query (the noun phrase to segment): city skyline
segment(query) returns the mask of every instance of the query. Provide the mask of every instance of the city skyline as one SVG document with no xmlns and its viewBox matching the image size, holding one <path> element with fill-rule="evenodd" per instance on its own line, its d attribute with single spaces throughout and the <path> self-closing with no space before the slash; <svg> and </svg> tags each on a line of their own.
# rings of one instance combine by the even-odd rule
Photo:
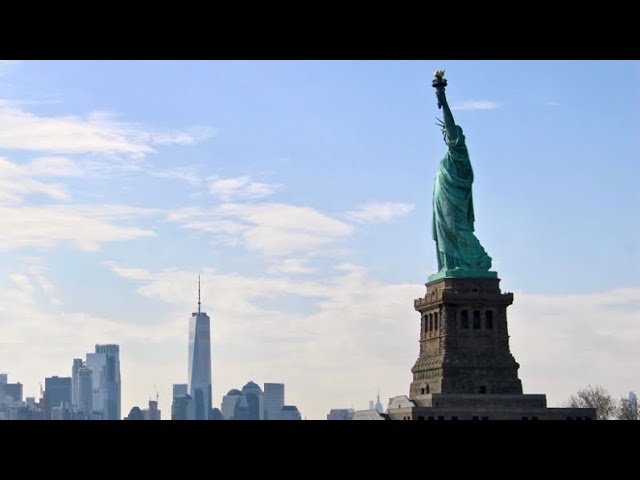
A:
<svg viewBox="0 0 640 480">
<path fill-rule="evenodd" d="M 433 174 L 445 150 L 434 116 L 432 74 L 439 67 L 451 74 L 451 103 L 468 139 L 475 174 L 474 199 L 479 237 L 492 256 L 504 290 L 514 292 L 518 301 L 509 309 L 511 348 L 521 365 L 520 377 L 527 393 L 545 393 L 555 406 L 586 384 L 601 384 L 618 398 L 638 389 L 633 373 L 640 365 L 633 339 L 640 338 L 638 227 L 633 207 L 639 204 L 636 134 L 638 62 L 439 61 L 339 62 L 42 62 L 0 62 L 0 370 L 24 385 L 24 397 L 33 397 L 46 376 L 69 377 L 74 356 L 99 344 L 120 344 L 123 417 L 133 405 L 146 406 L 158 386 L 161 410 L 170 411 L 173 383 L 187 382 L 188 328 L 185 314 L 194 310 L 194 281 L 200 273 L 211 324 L 214 406 L 244 379 L 266 379 L 287 384 L 287 400 L 310 419 L 323 419 L 331 409 L 366 406 L 379 385 L 382 402 L 407 392 L 418 348 L 413 300 L 423 295 L 423 283 L 438 269 L 430 232 Z M 614 88 L 602 91 L 602 75 L 617 79 Z"/>
</svg>

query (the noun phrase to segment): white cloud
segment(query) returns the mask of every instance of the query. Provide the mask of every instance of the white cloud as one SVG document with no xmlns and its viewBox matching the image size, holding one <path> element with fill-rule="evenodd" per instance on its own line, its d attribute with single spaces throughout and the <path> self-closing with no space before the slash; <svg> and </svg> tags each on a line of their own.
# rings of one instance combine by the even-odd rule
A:
<svg viewBox="0 0 640 480">
<path fill-rule="evenodd" d="M 203 126 L 195 126 L 186 129 L 169 132 L 151 133 L 151 139 L 152 143 L 160 145 L 172 144 L 181 145 L 193 145 L 216 135 L 217 131 L 215 128 Z"/>
<path fill-rule="evenodd" d="M 116 224 L 112 220 L 124 220 L 149 214 L 154 211 L 124 206 L 114 205 L 91 206 L 85 205 L 49 205 L 29 207 L 0 207 L 0 251 L 26 247 L 36 247 L 47 248 L 62 244 L 71 244 L 83 250 L 92 251 L 98 250 L 101 243 L 106 242 L 127 240 L 156 235 L 152 231 L 136 227 Z"/>
<path fill-rule="evenodd" d="M 561 104 L 557 102 L 553 101 L 545 101 L 545 105 L 550 106 L 560 106 Z"/>
<path fill-rule="evenodd" d="M 484 100 L 480 101 L 476 100 L 468 100 L 466 101 L 460 102 L 452 106 L 452 110 L 490 110 L 498 108 L 500 106 L 498 102 Z"/>
<path fill-rule="evenodd" d="M 414 204 L 386 202 L 370 202 L 354 210 L 346 212 L 346 217 L 358 223 L 374 223 L 387 222 L 393 219 L 401 216 L 405 216 L 412 212 L 415 207 Z"/>
<path fill-rule="evenodd" d="M 0 148 L 47 152 L 52 153 L 126 155 L 139 158 L 154 151 L 152 145 L 176 144 L 189 145 L 214 135 L 215 130 L 205 127 L 199 127 L 173 132 L 155 132 L 135 124 L 115 120 L 112 114 L 101 112 L 93 112 L 85 117 L 73 116 L 39 116 L 21 109 L 14 103 L 0 99 Z"/>
<path fill-rule="evenodd" d="M 312 273 L 317 271 L 317 269 L 312 267 L 308 266 L 308 260 L 304 259 L 296 258 L 287 258 L 278 263 L 273 265 L 268 268 L 267 273 L 277 274 L 278 273 L 284 273 L 303 274 Z"/>
<path fill-rule="evenodd" d="M 49 183 L 37 180 L 33 177 L 38 176 L 45 175 L 42 169 L 51 164 L 50 160 L 45 161 L 41 159 L 35 161 L 31 164 L 24 167 L 10 162 L 0 156 L 0 204 L 7 203 L 19 203 L 24 196 L 32 194 L 44 194 L 55 200 L 65 200 L 70 197 L 63 186 L 57 183 Z"/>
<path fill-rule="evenodd" d="M 210 192 L 218 196 L 223 201 L 227 201 L 253 199 L 263 198 L 272 195 L 281 185 L 254 182 L 249 176 L 239 176 L 241 177 L 227 178 L 213 177 L 209 178 L 209 188 Z"/>
<path fill-rule="evenodd" d="M 174 212 L 168 216 L 168 220 L 180 222 L 184 228 L 219 234 L 216 239 L 232 244 L 241 242 L 247 249 L 260 252 L 267 256 L 282 256 L 297 252 L 313 250 L 333 243 L 351 234 L 353 230 L 351 226 L 319 212 L 313 208 L 277 203 L 264 203 L 248 204 L 226 203 L 208 212 L 196 209 L 185 209 Z"/>
<path fill-rule="evenodd" d="M 25 169 L 34 176 L 70 177 L 79 177 L 83 175 L 83 171 L 74 161 L 64 157 L 48 156 L 34 159 Z"/>
<path fill-rule="evenodd" d="M 193 185 L 199 185 L 202 183 L 203 179 L 199 177 L 195 168 L 188 166 L 186 167 L 178 167 L 173 169 L 161 171 L 150 172 L 152 176 L 171 179 L 184 181 Z"/>
<path fill-rule="evenodd" d="M 110 261 L 106 261 L 101 263 L 108 267 L 111 271 L 115 273 L 119 276 L 131 280 L 153 280 L 153 275 L 143 269 L 136 268 L 126 267 L 120 265 L 115 262 Z"/>
</svg>

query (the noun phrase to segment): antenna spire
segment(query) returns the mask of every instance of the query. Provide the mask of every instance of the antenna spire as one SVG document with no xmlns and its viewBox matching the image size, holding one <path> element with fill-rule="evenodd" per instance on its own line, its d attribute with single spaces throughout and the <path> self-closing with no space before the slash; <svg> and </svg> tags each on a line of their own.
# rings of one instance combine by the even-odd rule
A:
<svg viewBox="0 0 640 480">
<path fill-rule="evenodd" d="M 200 274 L 198 277 L 198 314 L 202 313 L 201 312 L 201 297 L 200 278 Z"/>
</svg>

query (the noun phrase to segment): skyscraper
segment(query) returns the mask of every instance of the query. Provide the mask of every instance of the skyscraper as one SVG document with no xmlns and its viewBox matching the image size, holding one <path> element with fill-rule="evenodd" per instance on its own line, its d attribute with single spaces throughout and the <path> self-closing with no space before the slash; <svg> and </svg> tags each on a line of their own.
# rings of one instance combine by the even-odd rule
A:
<svg viewBox="0 0 640 480">
<path fill-rule="evenodd" d="M 253 381 L 249 381 L 242 389 L 242 395 L 246 398 L 248 409 L 248 420 L 264 420 L 264 406 L 262 389 Z"/>
<path fill-rule="evenodd" d="M 51 377 L 45 378 L 45 419 L 52 419 L 52 409 L 55 407 L 65 407 L 65 403 L 67 407 L 71 404 L 72 378 L 68 377 L 62 377 L 55 376 Z"/>
<path fill-rule="evenodd" d="M 119 345 L 108 344 L 106 345 L 96 345 L 95 350 L 97 354 L 105 354 L 106 360 L 105 380 L 106 386 L 106 398 L 104 416 L 105 420 L 121 420 L 121 385 L 120 376 L 119 353 Z"/>
<path fill-rule="evenodd" d="M 301 414 L 296 406 L 292 405 L 286 405 L 282 407 L 280 414 L 280 420 L 302 420 Z"/>
<path fill-rule="evenodd" d="M 195 416 L 193 405 L 193 400 L 189 394 L 185 394 L 174 397 L 172 406 L 171 420 L 193 420 Z"/>
<path fill-rule="evenodd" d="M 186 384 L 173 384 L 173 398 L 179 397 L 188 394 L 188 385 Z"/>
<path fill-rule="evenodd" d="M 149 400 L 149 408 L 142 411 L 144 415 L 144 420 L 161 420 L 161 412 L 158 408 L 158 400 Z"/>
<path fill-rule="evenodd" d="M 210 328 L 210 318 L 205 312 L 201 312 L 200 283 L 199 277 L 198 290 L 198 311 L 193 313 L 190 320 L 189 337 L 189 369 L 188 374 L 189 392 L 194 402 L 196 420 L 207 420 L 212 407 L 211 353 Z"/>
<path fill-rule="evenodd" d="M 78 396 L 76 408 L 81 415 L 80 418 L 87 419 L 91 419 L 93 408 L 93 399 L 92 376 L 91 370 L 85 366 L 83 366 L 77 371 L 78 379 Z"/>
<path fill-rule="evenodd" d="M 354 415 L 355 411 L 351 408 L 347 409 L 346 408 L 342 409 L 332 409 L 327 416 L 327 420 L 338 421 L 336 420 L 342 421 L 347 420 Z"/>
<path fill-rule="evenodd" d="M 280 413 L 285 401 L 285 385 L 281 383 L 264 383 L 264 420 L 280 420 Z"/>
<path fill-rule="evenodd" d="M 72 367 L 72 398 L 71 403 L 74 408 L 78 408 L 79 402 L 79 378 L 78 371 L 83 367 L 84 363 L 81 359 L 74 359 Z"/>
<path fill-rule="evenodd" d="M 107 392 L 106 379 L 107 359 L 105 353 L 88 353 L 86 356 L 86 366 L 91 372 L 92 395 L 91 410 L 88 414 L 90 419 L 102 420 L 106 419 L 106 410 Z"/>
<path fill-rule="evenodd" d="M 10 403 L 17 402 L 22 402 L 23 392 L 23 386 L 20 382 L 14 383 L 8 383 L 8 374 L 0 374 L 0 404 L 6 402 Z"/>
<path fill-rule="evenodd" d="M 377 394 L 377 399 L 374 407 L 376 411 L 380 414 L 384 413 L 384 408 L 381 402 L 380 401 L 379 390 Z"/>
<path fill-rule="evenodd" d="M 242 392 L 236 389 L 232 389 L 223 397 L 221 407 L 221 414 L 225 420 L 230 420 L 243 419 L 245 418 L 235 418 L 243 416 L 241 411 L 243 406 L 241 403 L 244 399 L 244 413 L 246 413 L 246 399 L 243 398 Z"/>
</svg>

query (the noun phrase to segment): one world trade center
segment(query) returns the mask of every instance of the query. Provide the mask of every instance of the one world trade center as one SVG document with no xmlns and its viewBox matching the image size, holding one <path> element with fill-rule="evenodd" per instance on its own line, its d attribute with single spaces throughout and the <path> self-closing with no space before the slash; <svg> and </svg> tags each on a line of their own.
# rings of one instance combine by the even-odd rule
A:
<svg viewBox="0 0 640 480">
<path fill-rule="evenodd" d="M 188 371 L 189 392 L 193 400 L 195 409 L 195 420 L 208 420 L 212 407 L 211 351 L 210 318 L 205 312 L 201 312 L 200 283 L 199 277 L 198 288 L 198 311 L 193 313 L 190 319 L 189 334 L 189 373 Z"/>
</svg>

